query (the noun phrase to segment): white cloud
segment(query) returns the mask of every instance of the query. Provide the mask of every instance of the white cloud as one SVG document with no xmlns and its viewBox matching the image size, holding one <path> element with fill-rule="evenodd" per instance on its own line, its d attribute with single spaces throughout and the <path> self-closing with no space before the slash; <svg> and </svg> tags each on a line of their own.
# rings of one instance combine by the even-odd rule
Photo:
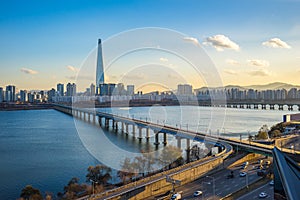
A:
<svg viewBox="0 0 300 200">
<path fill-rule="evenodd" d="M 223 71 L 228 74 L 232 75 L 236 75 L 238 73 L 234 70 L 228 69 L 224 69 Z"/>
<path fill-rule="evenodd" d="M 207 37 L 205 42 L 203 43 L 205 44 L 209 44 L 213 46 L 217 51 L 224 51 L 224 49 L 232 49 L 238 51 L 239 51 L 240 48 L 239 45 L 232 41 L 227 37 L 223 35 L 214 35 L 216 36 Z"/>
<path fill-rule="evenodd" d="M 191 42 L 197 46 L 200 46 L 200 44 L 197 38 L 189 37 L 184 37 L 183 40 L 190 42 Z"/>
<path fill-rule="evenodd" d="M 227 59 L 226 62 L 226 63 L 234 66 L 238 66 L 242 64 L 241 63 L 235 60 L 231 59 Z"/>
<path fill-rule="evenodd" d="M 265 69 L 260 69 L 262 70 L 256 70 L 248 72 L 249 75 L 254 76 L 263 76 L 261 77 L 270 76 L 271 75 L 271 71 L 270 73 L 269 71 Z"/>
<path fill-rule="evenodd" d="M 38 72 L 34 70 L 26 68 L 21 68 L 20 71 L 24 73 L 34 75 L 34 74 L 38 74 Z"/>
<path fill-rule="evenodd" d="M 250 60 L 247 60 L 248 64 L 252 66 L 263 67 L 268 67 L 270 65 L 268 61 L 264 60 L 254 59 Z"/>
<path fill-rule="evenodd" d="M 161 57 L 160 60 L 162 62 L 168 62 L 168 59 L 163 57 Z"/>
<path fill-rule="evenodd" d="M 290 46 L 285 42 L 278 38 L 273 38 L 269 40 L 262 43 L 262 45 L 274 48 L 284 48 L 289 49 L 292 47 Z"/>
<path fill-rule="evenodd" d="M 67 69 L 74 72 L 78 72 L 80 70 L 75 67 L 70 65 L 69 65 L 65 67 L 67 68 Z"/>
</svg>

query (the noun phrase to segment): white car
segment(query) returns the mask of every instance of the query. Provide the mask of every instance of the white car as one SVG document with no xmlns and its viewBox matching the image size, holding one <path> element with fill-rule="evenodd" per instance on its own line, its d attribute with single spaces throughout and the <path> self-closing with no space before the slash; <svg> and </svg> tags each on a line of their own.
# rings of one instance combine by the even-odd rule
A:
<svg viewBox="0 0 300 200">
<path fill-rule="evenodd" d="M 267 193 L 263 192 L 262 191 L 259 195 L 259 198 L 265 198 L 269 195 Z"/>
<path fill-rule="evenodd" d="M 194 197 L 198 197 L 198 196 L 202 195 L 203 192 L 201 191 L 195 191 L 193 195 Z"/>
<path fill-rule="evenodd" d="M 171 200 L 181 200 L 181 194 L 179 193 L 175 193 L 177 194 L 173 194 L 171 198 Z"/>
<path fill-rule="evenodd" d="M 244 177 L 248 174 L 246 172 L 242 172 L 238 175 L 241 177 Z"/>
<path fill-rule="evenodd" d="M 274 180 L 270 181 L 269 185 L 273 186 L 274 184 Z"/>
</svg>

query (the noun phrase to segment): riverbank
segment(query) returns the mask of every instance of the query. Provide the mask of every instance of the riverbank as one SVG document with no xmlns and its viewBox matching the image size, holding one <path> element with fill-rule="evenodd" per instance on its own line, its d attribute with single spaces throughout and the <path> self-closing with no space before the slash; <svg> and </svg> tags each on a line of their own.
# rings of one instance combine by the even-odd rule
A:
<svg viewBox="0 0 300 200">
<path fill-rule="evenodd" d="M 0 106 L 0 111 L 7 111 L 24 110 L 37 110 L 48 109 L 52 109 L 54 105 L 46 103 L 32 104 L 24 104 L 8 103 L 1 103 Z"/>
</svg>

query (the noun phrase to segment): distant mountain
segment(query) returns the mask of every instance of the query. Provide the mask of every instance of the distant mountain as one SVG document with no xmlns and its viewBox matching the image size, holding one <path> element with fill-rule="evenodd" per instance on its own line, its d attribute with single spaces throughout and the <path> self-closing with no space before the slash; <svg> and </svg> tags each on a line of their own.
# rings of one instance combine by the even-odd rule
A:
<svg viewBox="0 0 300 200">
<path fill-rule="evenodd" d="M 299 85 L 295 85 L 279 82 L 273 82 L 275 83 L 271 83 L 263 85 L 253 85 L 245 86 L 245 88 L 250 88 L 258 90 L 268 90 L 268 89 L 272 90 L 283 89 L 290 90 L 291 88 L 295 88 L 300 89 L 300 86 Z"/>
<path fill-rule="evenodd" d="M 272 90 L 283 89 L 290 90 L 291 88 L 295 88 L 300 89 L 300 87 L 299 85 L 295 85 L 279 82 L 273 82 L 275 83 L 271 83 L 262 85 L 253 85 L 245 86 L 233 85 L 229 85 L 225 86 L 226 89 L 237 88 L 240 90 L 254 89 L 255 90 Z M 207 90 L 209 88 L 207 87 L 202 87 L 194 90 L 199 91 Z M 209 89 L 220 89 L 224 87 L 218 87 L 212 88 L 212 87 Z"/>
</svg>

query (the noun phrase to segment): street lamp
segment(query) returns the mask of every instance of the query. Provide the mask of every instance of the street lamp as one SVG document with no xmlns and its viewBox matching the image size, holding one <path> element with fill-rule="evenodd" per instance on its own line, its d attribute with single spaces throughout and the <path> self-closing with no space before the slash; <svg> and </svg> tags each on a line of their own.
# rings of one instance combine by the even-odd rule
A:
<svg viewBox="0 0 300 200">
<path fill-rule="evenodd" d="M 212 176 L 208 176 L 208 175 L 205 177 L 210 178 L 213 180 L 213 195 L 215 198 L 215 178 Z"/>
<path fill-rule="evenodd" d="M 97 185 L 98 182 L 91 179 L 90 180 L 92 183 L 92 194 L 94 195 L 95 186 L 95 182 Z"/>
</svg>

